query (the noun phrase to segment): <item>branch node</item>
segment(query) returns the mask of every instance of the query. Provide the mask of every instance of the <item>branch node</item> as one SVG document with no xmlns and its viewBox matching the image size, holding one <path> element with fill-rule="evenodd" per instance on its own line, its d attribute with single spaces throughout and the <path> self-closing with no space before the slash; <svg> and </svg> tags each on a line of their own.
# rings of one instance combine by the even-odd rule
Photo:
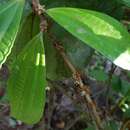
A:
<svg viewBox="0 0 130 130">
<path fill-rule="evenodd" d="M 32 0 L 32 6 L 33 10 L 35 13 L 35 14 L 39 16 L 40 20 L 40 28 L 41 32 L 47 32 L 47 30 L 48 24 L 46 19 L 44 15 L 45 11 L 45 6 L 44 5 L 40 5 L 40 4 L 39 0 Z"/>
</svg>

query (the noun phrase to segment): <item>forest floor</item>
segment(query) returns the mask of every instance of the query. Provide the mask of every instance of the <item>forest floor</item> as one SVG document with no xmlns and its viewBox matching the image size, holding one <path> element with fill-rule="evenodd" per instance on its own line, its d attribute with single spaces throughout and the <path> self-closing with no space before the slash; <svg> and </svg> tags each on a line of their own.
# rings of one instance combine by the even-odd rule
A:
<svg viewBox="0 0 130 130">
<path fill-rule="evenodd" d="M 49 86 L 46 93 L 47 96 L 46 101 L 46 105 L 43 118 L 41 120 L 38 124 L 34 125 L 26 125 L 20 121 L 19 121 L 15 119 L 10 116 L 10 110 L 6 91 L 7 85 L 7 80 L 9 76 L 10 73 L 7 65 L 3 65 L 3 66 L 0 72 L 0 80 L 1 78 L 0 87 L 0 130 L 83 130 L 93 123 L 93 120 L 90 114 L 90 110 L 86 104 L 83 98 L 75 91 L 74 86 L 74 82 L 72 78 L 62 80 L 58 81 L 47 81 L 49 82 Z M 100 110 L 99 114 L 102 120 L 105 121 L 110 121 L 114 120 L 116 122 L 120 123 L 123 119 L 123 113 L 121 109 L 117 107 L 112 114 L 110 110 L 121 97 L 121 95 L 115 92 L 111 88 L 107 83 L 107 82 L 98 81 L 93 78 L 88 76 L 84 76 L 83 79 L 84 83 L 89 86 L 92 93 L 91 95 L 93 100 L 95 101 L 95 103 Z M 98 66 L 99 68 L 103 67 L 105 72 L 107 73 L 111 68 L 111 62 L 107 61 L 105 61 L 105 65 L 103 60 L 101 58 L 99 65 L 95 64 L 95 56 L 88 67 L 92 70 Z M 113 74 L 117 75 L 120 78 L 126 80 L 130 82 L 129 78 L 124 71 L 117 67 Z M 107 96 L 106 92 L 108 87 L 110 87 L 109 93 L 111 94 L 112 98 L 111 100 L 110 98 L 107 104 Z"/>
</svg>

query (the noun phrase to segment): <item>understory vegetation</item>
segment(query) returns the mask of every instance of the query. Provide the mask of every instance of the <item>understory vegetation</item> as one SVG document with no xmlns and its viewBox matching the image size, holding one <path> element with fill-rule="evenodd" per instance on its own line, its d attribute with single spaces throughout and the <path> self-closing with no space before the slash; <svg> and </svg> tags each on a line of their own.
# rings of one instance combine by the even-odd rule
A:
<svg viewBox="0 0 130 130">
<path fill-rule="evenodd" d="M 0 0 L 0 130 L 130 130 L 130 0 Z"/>
</svg>

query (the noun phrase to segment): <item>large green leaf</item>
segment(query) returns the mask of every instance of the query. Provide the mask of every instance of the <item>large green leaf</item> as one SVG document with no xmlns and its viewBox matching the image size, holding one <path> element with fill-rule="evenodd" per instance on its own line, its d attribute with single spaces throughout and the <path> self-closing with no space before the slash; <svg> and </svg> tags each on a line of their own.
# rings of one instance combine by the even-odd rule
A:
<svg viewBox="0 0 130 130">
<path fill-rule="evenodd" d="M 47 10 L 48 15 L 50 16 L 58 23 L 75 36 L 81 40 L 85 43 L 98 51 L 109 59 L 114 63 L 122 68 L 130 70 L 130 50 L 129 52 L 130 46 L 130 36 L 129 34 L 123 26 L 123 25 L 113 18 L 107 15 L 94 11 L 86 10 L 82 9 L 70 8 L 66 8 L 62 7 L 64 8 L 55 8 Z"/>
<path fill-rule="evenodd" d="M 24 122 L 29 124 L 33 124 L 39 121 L 42 115 L 45 101 L 45 87 L 46 83 L 45 74 L 45 60 L 43 43 L 42 41 L 41 34 L 39 34 L 30 41 L 25 47 L 17 58 L 13 66 L 12 72 L 8 83 L 8 93 L 11 106 L 11 115 L 16 118 Z"/>
<path fill-rule="evenodd" d="M 24 0 L 13 0 L 15 1 L 11 1 L 8 3 L 0 5 L 0 65 L 2 65 L 5 61 L 8 55 L 10 54 L 11 50 L 12 47 L 17 34 L 20 22 L 23 9 L 24 4 Z"/>
</svg>

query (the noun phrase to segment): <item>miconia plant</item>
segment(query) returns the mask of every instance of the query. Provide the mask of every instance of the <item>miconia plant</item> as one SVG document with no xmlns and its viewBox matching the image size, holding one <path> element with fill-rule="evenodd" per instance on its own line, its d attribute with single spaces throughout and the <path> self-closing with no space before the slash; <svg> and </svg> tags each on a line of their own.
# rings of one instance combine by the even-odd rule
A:
<svg viewBox="0 0 130 130">
<path fill-rule="evenodd" d="M 85 80 L 84 75 L 92 74 L 97 80 L 103 80 L 104 83 L 108 78 L 108 86 L 112 86 L 112 87 L 120 82 L 122 87 L 125 80 L 112 76 L 116 67 L 113 70 L 112 66 L 117 66 L 125 70 L 130 70 L 130 35 L 124 25 L 114 18 L 102 12 L 107 12 L 106 10 L 99 13 L 100 7 L 106 4 L 109 8 L 109 4 L 118 3 L 118 9 L 122 4 L 128 7 L 130 2 L 128 0 L 114 1 L 102 3 L 95 0 L 95 6 L 90 8 L 91 4 L 87 4 L 94 0 L 85 1 L 88 9 L 77 8 L 79 7 L 76 1 L 72 2 L 72 7 L 54 7 L 53 2 L 41 1 L 46 4 L 48 9 L 39 4 L 39 0 L 32 0 L 28 1 L 22 0 L 10 0 L 3 3 L 0 0 L 0 68 L 7 60 L 7 64 L 11 62 L 10 67 L 10 76 L 8 82 L 8 90 L 7 88 L 8 99 L 10 103 L 11 111 L 11 116 L 28 124 L 37 124 L 43 116 L 44 119 L 45 104 L 48 108 L 46 97 L 46 88 L 49 83 L 49 81 L 54 82 L 58 80 L 62 80 L 65 78 L 72 77 L 75 91 L 74 96 L 78 93 L 85 101 L 87 107 L 91 110 L 90 114 L 95 123 L 95 127 L 99 130 L 105 128 L 118 129 L 115 123 L 110 122 L 104 127 L 102 121 L 101 115 L 98 108 L 98 105 L 93 101 L 96 97 L 92 95 L 92 89 Z M 111 72 L 107 76 L 102 70 L 97 67 L 95 71 L 93 65 L 90 70 L 93 71 L 89 73 L 89 64 L 92 58 L 95 54 L 94 51 L 95 51 L 101 54 L 100 56 L 112 62 Z M 118 104 L 122 110 L 122 104 L 127 100 L 124 97 Z M 61 4 L 65 6 L 69 3 L 65 1 Z M 97 5 L 101 5 L 97 9 L 91 10 Z M 123 94 L 128 96 L 128 90 Z M 56 6 L 62 5 L 57 1 Z M 109 87 L 105 92 L 109 94 Z M 54 88 L 49 88 L 49 92 Z M 88 125 L 90 129 L 94 127 Z M 117 8 L 111 11 L 117 11 Z M 84 3 L 81 7 L 85 7 Z M 108 99 L 107 95 L 104 99 Z M 65 122 L 62 122 L 64 127 Z M 61 87 L 60 89 L 65 89 Z"/>
</svg>

